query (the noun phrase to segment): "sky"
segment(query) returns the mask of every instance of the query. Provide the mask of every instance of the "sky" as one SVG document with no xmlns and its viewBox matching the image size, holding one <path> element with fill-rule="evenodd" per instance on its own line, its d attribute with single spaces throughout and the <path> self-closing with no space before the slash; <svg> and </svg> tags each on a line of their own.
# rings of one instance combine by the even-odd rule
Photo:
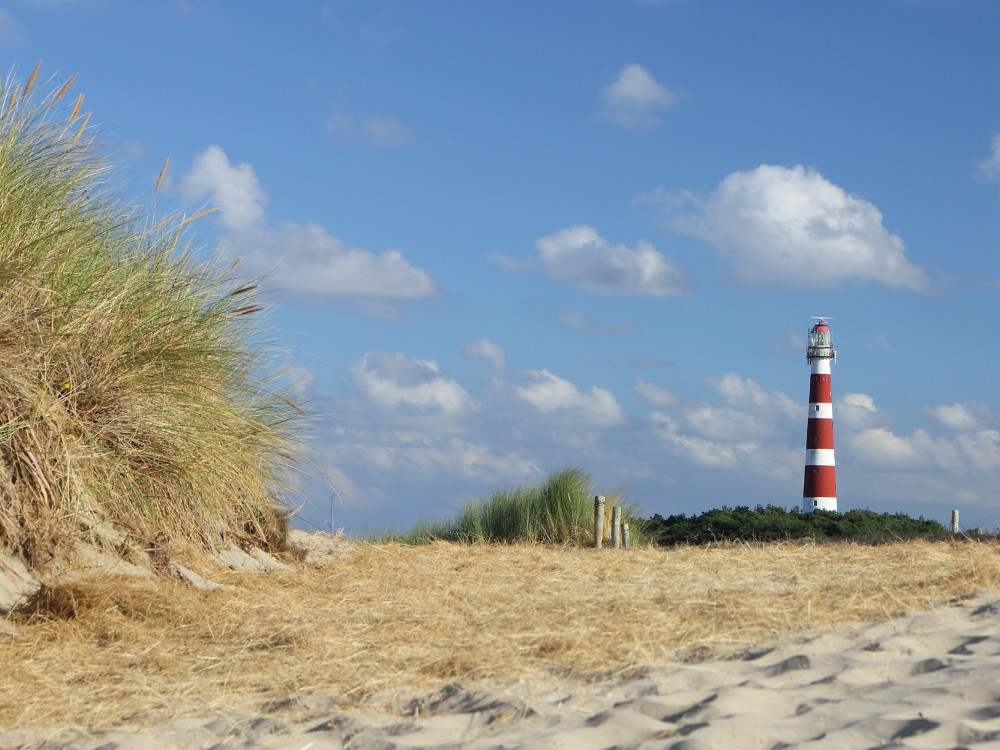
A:
<svg viewBox="0 0 1000 750">
<path fill-rule="evenodd" d="M 623 490 L 644 514 L 696 513 L 722 506 L 801 503 L 809 376 L 804 347 L 813 316 L 827 317 L 839 356 L 832 373 L 839 508 L 909 513 L 948 523 L 955 508 L 965 528 L 1000 526 L 1000 357 L 991 336 L 1000 300 L 1000 4 L 992 0 L 541 0 L 537 2 L 173 0 L 4 0 L 0 5 L 0 73 L 24 79 L 41 59 L 41 77 L 53 89 L 72 75 L 93 125 L 114 150 L 124 198 L 154 211 L 220 209 L 195 223 L 192 240 L 206 256 L 242 260 L 241 271 L 267 279 L 271 335 L 283 348 L 281 373 L 314 416 L 308 439 L 319 466 L 296 495 L 297 523 L 362 533 L 451 517 L 463 504 L 502 488 L 534 483 L 568 465 L 585 469 L 602 495 Z"/>
</svg>

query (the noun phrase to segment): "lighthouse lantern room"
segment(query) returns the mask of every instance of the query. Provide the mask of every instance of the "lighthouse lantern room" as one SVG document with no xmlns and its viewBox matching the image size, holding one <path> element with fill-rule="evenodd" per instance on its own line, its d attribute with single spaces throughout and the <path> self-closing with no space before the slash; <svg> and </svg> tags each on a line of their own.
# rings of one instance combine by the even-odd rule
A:
<svg viewBox="0 0 1000 750">
<path fill-rule="evenodd" d="M 806 357 L 811 366 L 810 389 L 802 508 L 803 512 L 810 512 L 817 509 L 837 511 L 831 380 L 831 363 L 836 361 L 836 350 L 832 347 L 830 331 L 824 319 L 819 319 L 810 331 Z"/>
</svg>

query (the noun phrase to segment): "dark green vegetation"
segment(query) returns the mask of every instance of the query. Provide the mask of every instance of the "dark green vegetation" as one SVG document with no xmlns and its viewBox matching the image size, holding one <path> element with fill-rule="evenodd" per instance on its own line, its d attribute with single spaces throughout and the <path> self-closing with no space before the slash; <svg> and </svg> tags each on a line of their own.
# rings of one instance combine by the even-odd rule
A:
<svg viewBox="0 0 1000 750">
<path fill-rule="evenodd" d="M 208 549 L 224 543 L 268 544 L 284 535 L 285 510 L 274 494 L 285 486 L 302 424 L 300 413 L 268 373 L 272 353 L 261 335 L 256 287 L 198 259 L 185 240 L 188 217 L 151 218 L 115 197 L 109 163 L 80 110 L 81 96 L 72 108 L 63 104 L 68 85 L 37 103 L 33 101 L 36 71 L 26 83 L 8 79 L 0 87 L 0 359 L 0 543 L 30 561 L 43 561 L 83 540 L 112 545 L 120 552 L 147 547 L 154 537 L 170 539 L 171 549 Z"/>
<path fill-rule="evenodd" d="M 593 543 L 595 493 L 591 476 L 577 467 L 568 467 L 552 474 L 540 484 L 495 490 L 491 496 L 470 502 L 451 520 L 418 524 L 404 534 L 378 534 L 379 539 L 415 543 L 443 540 L 467 543 L 482 542 L 493 543 L 536 542 L 582 544 Z M 609 494 L 606 506 L 605 536 L 610 538 L 610 516 L 615 504 L 621 505 L 623 522 L 630 524 L 633 543 L 645 542 L 641 529 L 642 524 L 633 507 Z"/>
<path fill-rule="evenodd" d="M 852 539 L 862 541 L 923 537 L 944 537 L 950 535 L 940 523 L 920 517 L 916 519 L 901 513 L 892 514 L 886 513 L 879 514 L 869 510 L 852 510 L 842 514 L 819 510 L 803 514 L 797 508 L 790 511 L 774 505 L 758 506 L 754 510 L 744 506 L 733 508 L 726 506 L 689 517 L 684 514 L 672 515 L 665 519 L 658 514 L 646 521 L 644 531 L 651 541 L 660 545 L 699 544 L 725 540 L 734 541 L 766 541 L 809 538 L 820 540 L 833 539 Z"/>
</svg>

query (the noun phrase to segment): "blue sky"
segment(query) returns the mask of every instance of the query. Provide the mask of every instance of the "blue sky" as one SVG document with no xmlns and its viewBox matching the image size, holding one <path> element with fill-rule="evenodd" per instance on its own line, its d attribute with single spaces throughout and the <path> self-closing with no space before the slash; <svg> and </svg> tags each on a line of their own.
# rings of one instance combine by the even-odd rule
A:
<svg viewBox="0 0 1000 750">
<path fill-rule="evenodd" d="M 156 209 L 220 207 L 199 223 L 194 241 L 270 280 L 274 334 L 289 350 L 282 368 L 319 418 L 312 441 L 328 483 L 306 481 L 300 517 L 319 525 L 333 524 L 352 531 L 449 516 L 465 501 L 504 486 L 533 482 L 570 463 L 590 470 L 600 491 L 623 489 L 648 514 L 695 513 L 724 504 L 800 504 L 809 370 L 803 351 L 811 315 L 827 315 L 840 356 L 832 372 L 840 509 L 867 508 L 947 519 L 955 507 L 968 527 L 1000 523 L 1000 403 L 993 329 L 1000 295 L 1000 44 L 1000 4 L 989 0 L 847 0 L 828 2 L 714 0 L 489 2 L 8 0 L 0 5 L 0 71 L 26 77 L 39 59 L 53 87 L 74 73 L 93 123 L 116 149 L 127 199 Z M 167 157 L 170 167 L 158 194 L 152 189 Z"/>
</svg>

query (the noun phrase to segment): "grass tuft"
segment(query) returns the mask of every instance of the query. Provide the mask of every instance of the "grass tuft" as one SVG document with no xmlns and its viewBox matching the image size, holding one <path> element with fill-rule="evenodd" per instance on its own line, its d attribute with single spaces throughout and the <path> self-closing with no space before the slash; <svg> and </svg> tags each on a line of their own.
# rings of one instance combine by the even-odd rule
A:
<svg viewBox="0 0 1000 750">
<path fill-rule="evenodd" d="M 472 501 L 460 510 L 456 518 L 442 522 L 420 522 L 401 535 L 391 532 L 372 535 L 372 539 L 418 544 L 438 540 L 472 543 L 513 543 L 517 542 L 585 545 L 593 543 L 595 493 L 592 477 L 580 468 L 571 466 L 552 473 L 544 482 L 534 485 L 498 489 L 490 497 Z M 644 543 L 642 525 L 635 508 L 616 495 L 606 497 L 605 538 L 611 538 L 611 509 L 616 505 L 622 505 L 623 522 L 629 523 L 634 545 Z"/>
<path fill-rule="evenodd" d="M 233 541 L 267 545 L 280 544 L 285 507 L 274 497 L 289 488 L 289 456 L 298 455 L 296 435 L 303 419 L 266 369 L 272 352 L 262 333 L 254 293 L 231 294 L 247 284 L 198 259 L 184 237 L 184 221 L 146 222 L 114 195 L 110 165 L 96 137 L 77 118 L 82 95 L 67 115 L 58 106 L 66 87 L 37 102 L 32 86 L 37 69 L 17 100 L 13 80 L 0 93 L 7 106 L 0 114 L 0 355 L 6 364 L 0 371 L 0 542 L 32 564 L 42 562 L 83 540 L 142 547 L 161 533 L 172 539 L 172 549 L 208 550 Z"/>
</svg>

